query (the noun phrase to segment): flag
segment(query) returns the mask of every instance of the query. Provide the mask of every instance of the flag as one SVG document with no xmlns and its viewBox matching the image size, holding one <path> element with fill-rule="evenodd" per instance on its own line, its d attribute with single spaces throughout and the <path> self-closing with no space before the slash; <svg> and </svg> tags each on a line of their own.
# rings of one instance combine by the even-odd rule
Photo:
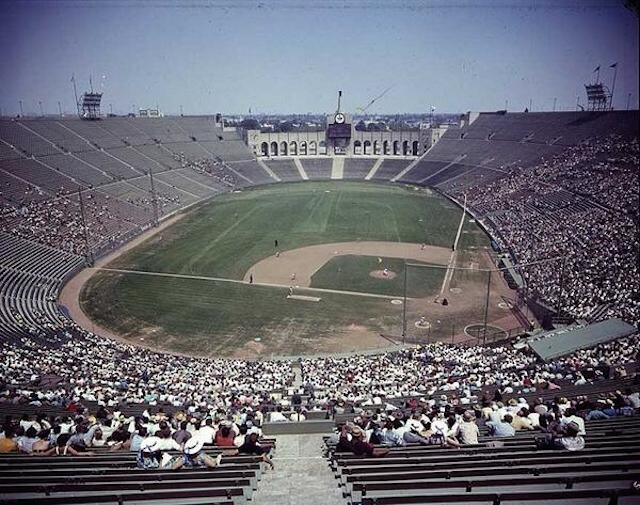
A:
<svg viewBox="0 0 640 505">
<path fill-rule="evenodd" d="M 610 64 L 610 68 L 616 68 L 617 66 L 617 62 L 611 65 Z"/>
<path fill-rule="evenodd" d="M 593 72 L 596 72 L 600 70 L 600 65 L 598 65 L 594 70 Z"/>
</svg>

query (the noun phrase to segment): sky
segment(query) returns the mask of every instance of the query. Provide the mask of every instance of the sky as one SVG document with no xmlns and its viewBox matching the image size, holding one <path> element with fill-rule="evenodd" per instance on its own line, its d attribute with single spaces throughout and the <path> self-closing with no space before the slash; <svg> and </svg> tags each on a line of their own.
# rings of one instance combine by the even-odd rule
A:
<svg viewBox="0 0 640 505">
<path fill-rule="evenodd" d="M 217 1 L 121 0 L 0 0 L 0 108 L 3 115 L 16 114 L 22 99 L 25 114 L 44 112 L 50 114 L 74 109 L 73 74 L 80 92 L 88 89 L 90 75 L 95 89 L 103 92 L 103 111 L 121 114 L 142 107 L 158 107 L 167 114 L 207 114 L 219 112 L 237 114 L 331 112 L 336 109 L 337 90 L 343 90 L 343 111 L 355 112 L 386 90 L 390 90 L 366 110 L 370 113 L 426 113 L 432 105 L 440 112 L 488 111 L 502 109 L 521 111 L 531 103 L 533 111 L 552 110 L 555 98 L 556 110 L 575 110 L 577 97 L 585 104 L 584 84 L 595 78 L 594 69 L 601 65 L 600 79 L 611 88 L 614 71 L 609 65 L 618 62 L 613 107 L 625 110 L 630 92 L 631 108 L 638 108 L 638 17 L 619 0 L 475 0 L 367 0 L 221 0 Z"/>
</svg>

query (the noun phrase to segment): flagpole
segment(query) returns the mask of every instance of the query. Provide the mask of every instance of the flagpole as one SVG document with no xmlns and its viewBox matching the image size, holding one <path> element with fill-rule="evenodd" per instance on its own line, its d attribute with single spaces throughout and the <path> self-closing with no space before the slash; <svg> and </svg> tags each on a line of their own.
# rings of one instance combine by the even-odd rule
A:
<svg viewBox="0 0 640 505">
<path fill-rule="evenodd" d="M 615 87 L 617 72 L 617 61 L 613 66 L 614 70 L 614 74 L 613 79 L 611 91 L 610 104 L 610 109 L 613 110 L 613 106 L 612 105 Z"/>
</svg>

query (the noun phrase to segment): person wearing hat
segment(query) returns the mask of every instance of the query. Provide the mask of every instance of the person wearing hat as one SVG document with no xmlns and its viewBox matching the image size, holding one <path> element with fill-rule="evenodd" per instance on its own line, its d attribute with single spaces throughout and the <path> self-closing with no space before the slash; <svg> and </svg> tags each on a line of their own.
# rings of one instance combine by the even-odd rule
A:
<svg viewBox="0 0 640 505">
<path fill-rule="evenodd" d="M 384 457 L 390 452 L 389 449 L 381 448 L 376 448 L 365 440 L 365 433 L 359 426 L 348 423 L 345 423 L 342 428 L 339 445 L 342 447 L 347 448 L 357 456 Z"/>
<path fill-rule="evenodd" d="M 137 457 L 137 468 L 146 469 L 177 470 L 183 466 L 184 462 L 183 458 L 177 457 L 171 457 L 169 454 L 162 451 L 162 441 L 159 437 L 151 436 L 142 441 Z"/>
<path fill-rule="evenodd" d="M 564 434 L 560 439 L 556 441 L 556 447 L 571 451 L 578 451 L 584 449 L 585 445 L 585 440 L 580 434 L 580 426 L 574 420 L 565 425 Z"/>
<path fill-rule="evenodd" d="M 573 421 L 579 428 L 579 435 L 586 436 L 585 424 L 583 418 L 577 415 L 576 409 L 573 407 L 571 407 L 566 409 L 560 421 L 561 425 L 567 425 Z"/>
<path fill-rule="evenodd" d="M 220 465 L 222 457 L 220 453 L 215 459 L 205 453 L 203 449 L 205 441 L 199 437 L 193 437 L 185 442 L 183 449 L 183 465 L 187 467 L 201 467 L 214 468 Z"/>
<path fill-rule="evenodd" d="M 578 424 L 572 421 L 563 427 L 561 434 L 549 433 L 543 437 L 539 437 L 535 439 L 535 444 L 538 449 L 556 449 L 572 451 L 572 452 L 584 449 L 585 445 L 585 439 L 579 434 L 580 428 Z"/>
</svg>

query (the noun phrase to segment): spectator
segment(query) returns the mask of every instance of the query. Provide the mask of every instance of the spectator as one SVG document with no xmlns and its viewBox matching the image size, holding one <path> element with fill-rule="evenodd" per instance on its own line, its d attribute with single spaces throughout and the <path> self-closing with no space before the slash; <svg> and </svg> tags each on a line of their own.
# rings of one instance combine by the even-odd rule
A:
<svg viewBox="0 0 640 505">
<path fill-rule="evenodd" d="M 478 445 L 479 430 L 475 420 L 475 414 L 471 411 L 466 410 L 463 415 L 463 421 L 459 425 L 457 435 L 459 442 L 464 445 Z"/>
<path fill-rule="evenodd" d="M 168 453 L 163 452 L 161 448 L 163 444 L 160 438 L 153 436 L 147 438 L 141 443 L 137 458 L 137 468 L 146 469 L 176 470 L 182 467 L 184 463 L 183 458 L 179 457 L 171 457 Z"/>
<path fill-rule="evenodd" d="M 506 414 L 500 422 L 496 422 L 490 421 L 486 423 L 489 429 L 491 436 L 499 438 L 511 437 L 515 436 L 515 430 L 511 423 L 513 422 L 513 418 L 510 414 Z"/>
<path fill-rule="evenodd" d="M 208 455 L 203 451 L 204 441 L 202 437 L 193 437 L 185 443 L 183 450 L 184 456 L 183 463 L 185 467 L 201 467 L 214 468 L 220 465 L 223 454 L 219 454 L 215 459 Z"/>
<path fill-rule="evenodd" d="M 244 443 L 237 449 L 240 454 L 256 455 L 261 456 L 261 460 L 269 465 L 273 470 L 274 466 L 273 463 L 268 456 L 269 451 L 266 447 L 262 447 L 258 442 L 258 432 L 256 431 L 250 430 L 247 434 L 245 438 Z"/>
</svg>

